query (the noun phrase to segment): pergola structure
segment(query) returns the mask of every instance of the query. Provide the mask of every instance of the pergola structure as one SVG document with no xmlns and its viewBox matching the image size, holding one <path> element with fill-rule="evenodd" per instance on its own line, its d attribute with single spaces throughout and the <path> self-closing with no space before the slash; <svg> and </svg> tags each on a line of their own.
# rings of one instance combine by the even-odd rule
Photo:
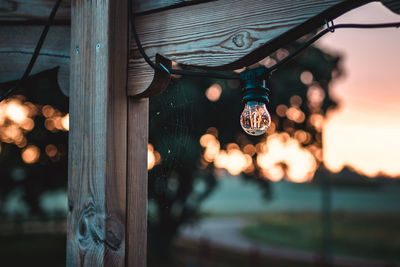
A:
<svg viewBox="0 0 400 267">
<path fill-rule="evenodd" d="M 146 266 L 147 195 L 148 98 L 134 96 L 162 92 L 170 78 L 156 73 L 145 62 L 130 37 L 128 14 L 128 0 L 64 0 L 59 10 L 32 74 L 59 66 L 58 81 L 63 92 L 70 97 L 67 252 L 67 266 Z M 160 0 L 134 0 L 133 12 L 136 26 L 146 52 L 155 61 L 156 57 L 169 67 L 175 62 L 215 70 L 235 70 L 253 64 L 285 45 L 314 30 L 347 11 L 373 1 L 366 0 Z M 18 79 L 30 58 L 45 22 L 55 0 L 7 0 L 0 3 L 0 61 L 9 63 L 0 65 L 0 82 Z M 382 0 L 381 2 L 394 12 L 400 13 L 400 0 Z"/>
</svg>

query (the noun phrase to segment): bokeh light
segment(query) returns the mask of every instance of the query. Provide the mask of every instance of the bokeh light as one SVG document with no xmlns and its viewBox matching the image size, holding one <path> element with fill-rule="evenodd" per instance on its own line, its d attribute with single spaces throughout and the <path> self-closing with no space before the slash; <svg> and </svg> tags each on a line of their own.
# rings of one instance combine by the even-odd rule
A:
<svg viewBox="0 0 400 267">
<path fill-rule="evenodd" d="M 312 73 L 308 71 L 303 71 L 305 72 L 302 72 L 300 76 L 300 80 L 301 80 L 303 84 L 307 85 L 311 85 L 313 81 L 313 77 Z"/>
<path fill-rule="evenodd" d="M 15 100 L 12 100 L 11 102 L 10 100 L 6 107 L 6 113 L 9 119 L 10 119 L 17 123 L 21 123 L 27 116 L 27 112 L 28 114 L 26 107 L 25 107 L 19 102 Z"/>
<path fill-rule="evenodd" d="M 218 101 L 220 97 L 222 92 L 222 88 L 220 84 L 216 83 L 215 83 L 209 87 L 206 91 L 205 93 L 207 98 L 211 101 L 214 102 Z"/>
<path fill-rule="evenodd" d="M 55 157 L 57 154 L 58 150 L 56 146 L 52 144 L 50 144 L 46 146 L 45 150 L 46 154 L 50 157 Z"/>
<path fill-rule="evenodd" d="M 298 140 L 291 137 L 286 133 L 276 133 L 268 136 L 267 140 L 262 146 L 262 151 L 257 156 L 257 165 L 261 168 L 264 175 L 272 180 L 278 180 L 282 178 L 284 173 L 282 165 L 285 167 L 288 180 L 295 182 L 306 182 L 311 180 L 318 166 L 313 154 L 305 148 L 303 148 Z M 278 167 L 283 170 L 279 172 Z"/>
<path fill-rule="evenodd" d="M 21 156 L 24 162 L 28 164 L 32 164 L 37 162 L 40 156 L 40 152 L 39 148 L 33 145 L 30 145 L 23 150 Z"/>
<path fill-rule="evenodd" d="M 64 130 L 69 131 L 69 114 L 67 114 L 62 118 L 61 123 L 61 124 Z"/>
<path fill-rule="evenodd" d="M 155 166 L 161 163 L 161 155 L 155 150 L 153 145 L 149 143 L 148 146 L 148 151 L 147 155 L 148 161 L 148 170 L 151 170 Z"/>
<path fill-rule="evenodd" d="M 2 142 L 16 145 L 18 148 L 22 149 L 21 156 L 24 162 L 30 164 L 37 162 L 39 160 L 40 152 L 39 148 L 33 145 L 28 146 L 28 142 L 26 135 L 35 128 L 35 117 L 38 115 L 43 115 L 46 119 L 44 123 L 46 128 L 47 129 L 53 132 L 60 130 L 65 131 L 69 131 L 69 116 L 67 113 L 66 115 L 49 105 L 42 106 L 26 101 L 24 96 L 17 95 L 0 102 L 0 144 Z M 45 151 L 49 157 L 54 158 L 57 154 L 57 147 L 50 144 L 46 146 Z"/>
<path fill-rule="evenodd" d="M 225 170 L 232 175 L 238 175 L 243 172 L 248 174 L 253 173 L 257 167 L 263 177 L 272 181 L 278 181 L 285 177 L 287 180 L 295 182 L 307 182 L 311 180 L 318 166 L 318 162 L 313 152 L 319 153 L 319 157 L 323 157 L 320 149 L 317 151 L 315 146 L 302 147 L 302 144 L 309 142 L 311 138 L 310 134 L 299 130 L 296 133 L 296 138 L 290 137 L 289 133 L 272 133 L 263 141 L 255 145 L 247 144 L 240 148 L 238 144 L 234 143 L 230 143 L 226 145 L 226 149 L 221 149 L 220 143 L 215 135 L 208 133 L 204 134 L 200 139 L 200 145 L 204 148 L 202 164 L 207 165 L 213 163 L 216 168 Z"/>
</svg>

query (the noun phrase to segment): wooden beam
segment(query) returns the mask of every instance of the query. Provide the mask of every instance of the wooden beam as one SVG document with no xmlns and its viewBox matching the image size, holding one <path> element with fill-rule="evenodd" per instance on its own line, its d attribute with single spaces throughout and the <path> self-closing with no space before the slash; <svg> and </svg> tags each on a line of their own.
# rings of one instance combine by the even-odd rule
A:
<svg viewBox="0 0 400 267">
<path fill-rule="evenodd" d="M 71 74 L 69 156 L 68 204 L 69 208 L 67 230 L 67 266 L 125 266 L 126 234 L 127 123 L 126 75 L 127 71 L 128 31 L 127 4 L 126 0 L 72 0 L 71 43 Z"/>
<path fill-rule="evenodd" d="M 5 24 L 25 22 L 35 23 L 37 24 L 44 23 L 48 17 L 54 4 L 54 0 L 8 0 L 6 1 L 0 1 L 0 24 Z M 200 2 L 213 1 L 216 0 L 134 0 L 134 9 L 136 13 L 146 13 L 171 8 L 195 4 Z M 59 8 L 55 19 L 55 23 L 60 24 L 70 24 L 71 4 L 71 0 L 63 0 Z"/>
<path fill-rule="evenodd" d="M 6 1 L 0 1 L 0 24 L 7 24 L 11 22 L 26 21 L 32 22 L 33 21 L 38 21 L 38 23 L 44 23 L 47 19 L 53 7 L 55 0 L 8 0 Z M 70 20 L 71 4 L 71 0 L 62 1 L 56 15 L 55 19 L 56 23 L 69 24 Z"/>
<path fill-rule="evenodd" d="M 163 10 L 175 8 L 185 6 L 192 5 L 204 2 L 218 1 L 216 0 L 135 0 L 133 4 L 133 6 L 135 14 L 147 13 L 156 12 Z"/>
<path fill-rule="evenodd" d="M 306 1 L 300 0 L 295 1 L 291 0 L 249 0 L 245 1 L 219 0 L 171 10 L 167 10 L 144 16 L 136 16 L 135 21 L 139 35 L 146 53 L 154 60 L 157 53 L 171 60 L 184 64 L 200 67 L 229 70 L 238 69 L 255 63 L 287 43 L 291 42 L 323 25 L 325 19 L 333 19 L 347 11 L 371 1 L 369 0 L 329 0 L 325 1 L 313 0 Z M 144 61 L 133 42 L 130 53 L 130 59 L 128 79 L 129 95 L 139 94 L 146 90 L 152 81 L 153 71 Z M 140 79 L 141 83 L 135 82 Z"/>
<path fill-rule="evenodd" d="M 2 40 L 0 43 L 0 62 L 4 63 L 0 65 L 0 83 L 20 79 L 25 69 L 31 58 L 39 37 L 43 29 L 43 26 L 28 26 L 24 25 L 14 26 L 3 26 L 0 26 L 0 36 L 2 36 Z M 68 96 L 69 84 L 69 72 L 70 26 L 52 26 L 48 34 L 31 74 L 35 74 L 55 67 L 59 67 L 58 74 L 58 80 L 59 86 L 64 94 Z"/>
</svg>

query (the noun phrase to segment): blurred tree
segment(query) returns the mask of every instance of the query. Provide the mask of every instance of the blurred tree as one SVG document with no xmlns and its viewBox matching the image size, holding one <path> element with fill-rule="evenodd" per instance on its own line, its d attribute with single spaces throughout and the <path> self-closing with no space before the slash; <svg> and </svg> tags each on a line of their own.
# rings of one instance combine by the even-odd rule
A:
<svg viewBox="0 0 400 267">
<path fill-rule="evenodd" d="M 150 260 L 158 259 L 163 263 L 168 258 L 173 240 L 182 225 L 190 223 L 198 217 L 201 203 L 214 189 L 218 183 L 216 178 L 218 170 L 213 163 L 205 160 L 199 140 L 206 133 L 213 134 L 219 141 L 222 149 L 231 143 L 236 143 L 242 149 L 247 144 L 256 144 L 266 138 L 248 136 L 242 130 L 239 123 L 239 118 L 243 108 L 240 83 L 233 80 L 229 81 L 188 77 L 182 77 L 173 81 L 166 91 L 150 100 L 150 142 L 161 155 L 161 161 L 149 171 L 149 239 L 150 251 L 153 255 Z M 330 97 L 328 91 L 330 82 L 340 75 L 339 56 L 330 55 L 316 47 L 310 47 L 301 55 L 274 73 L 269 85 L 272 91 L 271 102 L 269 106 L 273 122 L 271 131 L 286 132 L 294 139 L 301 129 L 307 137 L 299 142 L 313 153 L 318 163 L 321 159 L 321 120 L 329 108 L 335 107 L 335 103 Z M 245 173 L 241 176 L 248 181 L 259 183 L 267 198 L 269 195 L 269 181 L 264 178 L 256 164 L 256 155 L 252 155 L 254 170 Z M 260 62 L 270 66 L 298 47 L 302 43 L 296 43 L 279 50 L 273 55 Z M 296 114 L 290 114 L 290 108 L 295 109 Z"/>
<path fill-rule="evenodd" d="M 67 132 L 61 124 L 63 116 L 68 112 L 68 98 L 63 95 L 58 87 L 57 80 L 57 68 L 30 77 L 16 95 L 0 103 L 0 143 L 1 147 L 0 154 L 0 213 L 4 216 L 4 206 L 8 198 L 17 192 L 21 193 L 22 197 L 29 209 L 27 215 L 46 216 L 40 205 L 40 198 L 43 192 L 60 189 L 65 189 L 67 184 L 67 153 L 68 141 Z M 0 92 L 4 91 L 15 83 L 11 82 L 0 85 Z"/>
</svg>

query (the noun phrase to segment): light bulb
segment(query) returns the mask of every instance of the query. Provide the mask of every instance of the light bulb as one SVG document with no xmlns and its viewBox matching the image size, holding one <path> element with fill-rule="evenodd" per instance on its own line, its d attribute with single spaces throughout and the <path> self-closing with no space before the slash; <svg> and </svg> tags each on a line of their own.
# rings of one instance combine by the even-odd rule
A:
<svg viewBox="0 0 400 267">
<path fill-rule="evenodd" d="M 250 102 L 246 102 L 244 109 L 240 117 L 240 122 L 241 126 L 246 133 L 250 135 L 257 136 L 264 134 L 269 128 L 271 122 L 271 118 L 269 113 L 264 102 L 252 101 L 248 101 Z"/>
<path fill-rule="evenodd" d="M 264 134 L 268 129 L 271 122 L 271 118 L 266 106 L 269 100 L 270 89 L 266 86 L 267 78 L 271 75 L 268 69 L 264 67 L 258 67 L 260 68 L 246 70 L 240 73 L 240 77 L 244 84 L 242 91 L 242 100 L 245 106 L 240 118 L 240 123 L 242 128 L 248 135 L 258 136 Z"/>
</svg>

